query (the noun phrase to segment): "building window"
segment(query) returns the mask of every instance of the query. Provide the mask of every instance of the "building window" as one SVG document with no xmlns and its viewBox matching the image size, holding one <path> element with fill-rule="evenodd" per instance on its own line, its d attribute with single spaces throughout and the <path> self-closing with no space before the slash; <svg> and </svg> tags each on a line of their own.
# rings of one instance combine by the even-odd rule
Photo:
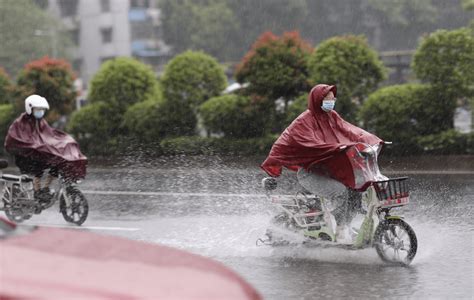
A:
<svg viewBox="0 0 474 300">
<path fill-rule="evenodd" d="M 79 46 L 80 44 L 80 29 L 78 28 L 76 28 L 69 31 L 70 37 L 75 46 Z"/>
<path fill-rule="evenodd" d="M 110 10 L 110 0 L 101 0 L 101 11 L 104 12 L 109 12 Z"/>
<path fill-rule="evenodd" d="M 61 17 L 65 17 L 74 16 L 77 14 L 78 0 L 58 0 L 58 3 L 60 11 Z"/>
<path fill-rule="evenodd" d="M 150 1 L 148 0 L 130 0 L 130 7 L 133 8 L 149 8 L 150 6 Z"/>
<path fill-rule="evenodd" d="M 112 41 L 112 36 L 113 32 L 111 27 L 107 28 L 103 28 L 101 29 L 102 43 L 104 44 L 111 43 Z"/>
</svg>

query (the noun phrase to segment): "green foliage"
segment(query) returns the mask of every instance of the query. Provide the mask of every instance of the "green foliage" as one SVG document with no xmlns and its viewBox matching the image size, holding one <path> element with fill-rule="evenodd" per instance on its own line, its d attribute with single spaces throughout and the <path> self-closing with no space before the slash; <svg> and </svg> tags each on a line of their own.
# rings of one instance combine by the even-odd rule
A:
<svg viewBox="0 0 474 300">
<path fill-rule="evenodd" d="M 188 50 L 201 50 L 214 56 L 221 61 L 235 61 L 245 52 L 258 35 L 267 30 L 279 32 L 293 28 L 298 25 L 302 24 L 307 13 L 306 8 L 306 0 L 282 0 L 264 1 L 242 0 L 238 1 L 224 0 L 158 0 L 158 4 L 162 14 L 162 19 L 164 40 L 175 48 L 175 54 Z"/>
<path fill-rule="evenodd" d="M 46 117 L 49 122 L 54 122 L 62 115 L 67 115 L 72 112 L 75 101 L 76 94 L 73 82 L 74 76 L 70 64 L 64 60 L 53 59 L 46 57 L 31 62 L 26 65 L 17 78 L 16 101 L 16 107 L 18 112 L 24 111 L 24 101 L 26 97 L 32 94 L 37 94 L 46 98 L 50 106 L 50 109 Z"/>
<path fill-rule="evenodd" d="M 169 135 L 175 136 L 180 134 L 189 135 L 194 134 L 197 119 L 196 114 L 199 105 L 207 100 L 220 94 L 228 83 L 224 73 L 223 69 L 214 58 L 202 52 L 197 52 L 187 51 L 173 58 L 166 66 L 161 82 L 165 103 L 163 108 L 168 115 L 168 123 L 171 128 Z"/>
<path fill-rule="evenodd" d="M 159 94 L 158 83 L 153 70 L 148 66 L 134 59 L 122 57 L 106 61 L 92 79 L 90 88 L 89 99 L 91 103 L 103 102 L 108 104 L 117 114 L 123 114 L 129 106 L 135 103 L 143 101 L 151 97 L 155 97 Z"/>
<path fill-rule="evenodd" d="M 380 82 L 385 78 L 386 71 L 376 52 L 369 47 L 365 38 L 358 36 L 350 36 L 344 36 L 331 38 L 321 43 L 315 50 L 311 56 L 309 64 L 311 80 L 314 84 L 323 83 L 337 85 L 338 92 L 337 95 L 336 109 L 347 121 L 355 121 L 357 113 L 357 104 L 361 104 L 369 94 L 375 90 Z"/>
<path fill-rule="evenodd" d="M 186 0 L 182 1 L 168 0 L 160 0 L 158 3 L 162 13 L 163 32 L 165 41 L 174 46 L 175 53 L 179 53 L 188 50 L 200 50 L 210 54 L 220 59 L 224 59 L 228 55 L 235 55 L 236 49 L 229 40 L 237 35 L 238 23 L 233 13 L 225 1 L 211 1 L 204 3 L 197 1 Z"/>
<path fill-rule="evenodd" d="M 370 95 L 363 105 L 360 112 L 364 126 L 367 130 L 376 134 L 383 139 L 387 141 L 393 141 L 395 148 L 399 147 L 398 151 L 413 151 L 416 146 L 416 140 L 418 136 L 439 132 L 441 130 L 438 124 L 432 122 L 429 101 L 431 101 L 431 91 L 428 86 L 413 84 L 408 84 L 404 85 L 396 85 L 380 89 Z"/>
<path fill-rule="evenodd" d="M 119 128 L 115 125 L 121 123 L 121 116 L 116 114 L 106 102 L 97 102 L 86 106 L 72 114 L 71 119 L 66 130 L 72 134 L 76 138 L 82 149 L 85 153 L 106 154 L 113 152 L 116 142 L 115 138 L 119 133 Z"/>
<path fill-rule="evenodd" d="M 438 89 L 438 92 L 443 94 L 446 102 L 455 101 L 457 97 L 468 96 L 472 96 L 474 91 L 472 83 L 474 82 L 474 37 L 469 29 L 458 29 L 453 31 L 439 30 L 431 34 L 422 41 L 415 54 L 412 67 L 419 79 L 430 83 Z"/>
<path fill-rule="evenodd" d="M 8 104 L 12 102 L 13 101 L 12 96 L 12 90 L 13 86 L 12 85 L 9 77 L 7 73 L 0 67 L 0 105 L 3 104 Z"/>
<path fill-rule="evenodd" d="M 249 83 L 248 92 L 254 94 L 265 97 L 272 102 L 280 98 L 285 101 L 285 109 L 287 103 L 303 92 L 305 92 L 309 89 L 307 61 L 312 50 L 309 44 L 302 40 L 297 32 L 288 32 L 279 37 L 270 32 L 266 32 L 259 37 L 250 50 L 245 56 L 237 68 L 235 76 L 240 83 Z"/>
<path fill-rule="evenodd" d="M 227 85 L 227 81 L 223 69 L 214 58 L 202 52 L 187 51 L 173 58 L 167 65 L 161 80 L 164 98 L 168 101 L 178 102 L 182 105 L 186 105 L 190 106 L 194 109 L 201 104 L 212 97 L 219 95 Z"/>
<path fill-rule="evenodd" d="M 419 0 L 415 1 L 409 0 L 400 0 L 396 1 L 388 0 L 367 0 L 367 3 L 372 10 L 369 14 L 371 17 L 376 16 L 384 18 L 386 23 L 397 25 L 413 26 L 415 21 L 418 23 L 423 22 L 432 22 L 437 12 L 437 8 L 433 5 L 432 0 Z"/>
<path fill-rule="evenodd" d="M 127 129 L 130 136 L 133 136 L 142 142 L 150 143 L 156 141 L 160 138 L 165 135 L 162 120 L 164 116 L 160 109 L 163 102 L 155 99 L 151 99 L 137 103 L 129 107 L 123 117 L 123 125 Z"/>
<path fill-rule="evenodd" d="M 419 145 L 424 151 L 424 153 L 429 154 L 435 154 L 439 155 L 448 154 L 474 154 L 474 133 L 466 134 L 461 133 L 453 129 L 445 131 L 436 134 L 419 137 L 417 141 Z"/>
<path fill-rule="evenodd" d="M 56 55 L 59 57 L 68 57 L 67 48 L 72 44 L 68 38 L 61 32 L 61 22 L 45 11 L 41 9 L 30 0 L 16 0 L 14 1 L 0 1 L 0 35 L 1 39 L 0 46 L 0 65 L 5 68 L 7 72 L 13 76 L 30 60 L 48 55 Z"/>
<path fill-rule="evenodd" d="M 265 118 L 263 118 L 255 106 L 253 106 L 249 97 L 240 96 L 232 94 L 211 98 L 200 106 L 200 114 L 203 120 L 204 126 L 212 133 L 222 133 L 227 137 L 240 138 L 262 136 L 265 129 Z"/>
<path fill-rule="evenodd" d="M 295 99 L 296 100 L 289 105 L 287 112 L 285 126 L 287 126 L 303 112 L 308 109 L 308 94 L 304 94 Z"/>
<path fill-rule="evenodd" d="M 462 5 L 465 10 L 474 10 L 474 0 L 462 0 Z"/>
<path fill-rule="evenodd" d="M 14 106 L 11 104 L 0 104 L 0 153 L 5 153 L 4 148 L 4 143 L 6 135 L 8 131 L 9 127 L 14 120 L 15 118 Z"/>
<path fill-rule="evenodd" d="M 229 155 L 262 155 L 267 154 L 270 150 L 277 137 L 272 135 L 261 138 L 243 139 L 215 138 L 193 137 L 182 137 L 165 139 L 160 144 L 161 149 L 165 155 L 212 155 L 216 154 Z"/>
</svg>

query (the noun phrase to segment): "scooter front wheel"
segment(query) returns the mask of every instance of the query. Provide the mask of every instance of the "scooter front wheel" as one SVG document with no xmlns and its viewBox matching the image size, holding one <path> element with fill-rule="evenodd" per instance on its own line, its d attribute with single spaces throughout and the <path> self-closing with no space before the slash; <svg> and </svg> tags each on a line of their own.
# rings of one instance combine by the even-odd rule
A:
<svg viewBox="0 0 474 300">
<path fill-rule="evenodd" d="M 62 193 L 60 197 L 60 211 L 67 222 L 72 223 L 79 225 L 83 224 L 87 218 L 89 209 L 87 200 L 80 190 L 71 186 L 66 188 L 65 193 Z M 66 196 L 69 199 L 66 202 Z"/>
<path fill-rule="evenodd" d="M 400 219 L 387 219 L 380 223 L 377 228 L 374 235 L 374 245 L 378 254 L 383 261 L 387 263 L 394 264 L 409 265 L 415 256 L 417 251 L 417 239 L 414 230 L 404 221 Z"/>
</svg>

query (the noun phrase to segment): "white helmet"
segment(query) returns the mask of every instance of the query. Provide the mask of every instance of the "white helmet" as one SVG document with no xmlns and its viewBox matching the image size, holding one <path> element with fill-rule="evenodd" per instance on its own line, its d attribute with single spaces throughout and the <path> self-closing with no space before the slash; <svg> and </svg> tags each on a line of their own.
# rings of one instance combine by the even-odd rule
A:
<svg viewBox="0 0 474 300">
<path fill-rule="evenodd" d="M 33 107 L 34 108 L 38 108 L 49 109 L 49 105 L 46 99 L 45 98 L 38 95 L 29 95 L 25 100 L 25 110 L 28 115 L 31 115 Z"/>
</svg>

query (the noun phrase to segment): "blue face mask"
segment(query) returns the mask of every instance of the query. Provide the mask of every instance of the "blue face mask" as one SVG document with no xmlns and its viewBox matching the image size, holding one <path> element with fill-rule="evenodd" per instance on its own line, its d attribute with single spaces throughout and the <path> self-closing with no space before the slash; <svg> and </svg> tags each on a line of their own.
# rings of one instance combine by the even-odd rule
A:
<svg viewBox="0 0 474 300">
<path fill-rule="evenodd" d="M 335 105 L 336 99 L 332 99 L 330 100 L 323 100 L 322 106 L 321 107 L 324 111 L 328 112 L 334 109 Z"/>
<path fill-rule="evenodd" d="M 45 113 L 45 111 L 43 110 L 35 110 L 33 113 L 33 114 L 36 119 L 40 119 L 43 118 L 43 117 Z"/>
</svg>

